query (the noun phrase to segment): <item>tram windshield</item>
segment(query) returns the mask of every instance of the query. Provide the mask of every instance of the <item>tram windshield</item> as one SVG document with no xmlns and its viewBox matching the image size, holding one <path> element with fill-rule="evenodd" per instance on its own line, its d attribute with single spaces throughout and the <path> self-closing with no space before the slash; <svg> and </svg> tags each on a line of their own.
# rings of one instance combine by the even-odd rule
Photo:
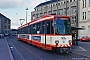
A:
<svg viewBox="0 0 90 60">
<path fill-rule="evenodd" d="M 55 18 L 54 22 L 55 34 L 71 34 L 71 28 L 70 19 L 68 18 Z"/>
</svg>

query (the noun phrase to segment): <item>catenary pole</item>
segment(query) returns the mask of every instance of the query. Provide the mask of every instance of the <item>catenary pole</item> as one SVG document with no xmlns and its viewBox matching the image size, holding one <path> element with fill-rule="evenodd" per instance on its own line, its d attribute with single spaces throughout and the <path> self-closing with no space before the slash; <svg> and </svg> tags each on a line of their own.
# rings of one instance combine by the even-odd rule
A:
<svg viewBox="0 0 90 60">
<path fill-rule="evenodd" d="M 78 0 L 76 2 L 76 27 L 78 27 Z M 76 28 L 76 45 L 78 45 L 78 30 Z"/>
</svg>

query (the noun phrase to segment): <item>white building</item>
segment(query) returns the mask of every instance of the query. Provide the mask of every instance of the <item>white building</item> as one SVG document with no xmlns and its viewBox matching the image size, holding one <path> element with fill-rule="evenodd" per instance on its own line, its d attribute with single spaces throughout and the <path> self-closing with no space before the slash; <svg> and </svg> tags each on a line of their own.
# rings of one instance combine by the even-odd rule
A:
<svg viewBox="0 0 90 60">
<path fill-rule="evenodd" d="M 79 27 L 84 27 L 85 29 L 86 30 L 79 31 L 79 37 L 84 36 L 86 35 L 90 37 L 90 0 L 81 0 L 80 3 L 80 14 Z"/>
<path fill-rule="evenodd" d="M 37 18 L 43 15 L 48 14 L 55 13 L 59 15 L 66 15 L 66 12 L 67 14 L 67 15 L 71 17 L 71 25 L 72 27 L 76 27 L 76 9 L 77 3 L 76 5 L 77 1 L 78 1 L 78 27 L 81 28 L 85 28 L 85 30 L 79 30 L 78 33 L 79 37 L 78 38 L 82 37 L 80 36 L 89 35 L 90 37 L 90 22 L 89 24 L 90 20 L 90 0 L 52 0 L 50 1 L 49 1 L 41 3 L 34 8 L 35 10 L 36 11 L 32 11 L 31 14 L 31 18 L 32 20 Z M 66 11 L 66 1 L 67 1 L 67 13 Z M 74 32 L 75 34 L 75 31 Z"/>
</svg>

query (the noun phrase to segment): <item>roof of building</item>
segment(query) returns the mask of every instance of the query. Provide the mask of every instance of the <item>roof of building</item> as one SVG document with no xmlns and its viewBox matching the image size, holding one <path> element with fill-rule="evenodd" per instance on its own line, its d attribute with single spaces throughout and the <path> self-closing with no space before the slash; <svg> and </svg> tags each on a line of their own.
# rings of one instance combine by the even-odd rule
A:
<svg viewBox="0 0 90 60">
<path fill-rule="evenodd" d="M 57 1 L 59 0 L 52 0 L 48 1 L 41 3 L 34 8 L 41 6 L 43 6 L 43 5 L 52 3 Z"/>
<path fill-rule="evenodd" d="M 11 20 L 5 16 L 4 15 L 0 13 L 0 17 L 2 17 L 6 19 L 7 20 Z"/>
</svg>

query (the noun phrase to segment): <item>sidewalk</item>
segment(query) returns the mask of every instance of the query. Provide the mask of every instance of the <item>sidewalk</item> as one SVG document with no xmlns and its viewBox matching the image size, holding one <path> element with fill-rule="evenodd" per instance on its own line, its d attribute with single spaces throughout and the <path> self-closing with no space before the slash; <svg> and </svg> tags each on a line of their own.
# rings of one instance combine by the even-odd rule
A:
<svg viewBox="0 0 90 60">
<path fill-rule="evenodd" d="M 0 60 L 14 60 L 12 56 L 11 52 L 8 46 L 7 42 L 5 38 L 0 38 Z"/>
<path fill-rule="evenodd" d="M 72 53 L 73 52 L 77 52 L 78 53 L 83 54 L 90 57 L 90 44 L 86 42 L 77 42 L 80 44 L 76 45 L 73 45 L 71 48 Z"/>
</svg>

